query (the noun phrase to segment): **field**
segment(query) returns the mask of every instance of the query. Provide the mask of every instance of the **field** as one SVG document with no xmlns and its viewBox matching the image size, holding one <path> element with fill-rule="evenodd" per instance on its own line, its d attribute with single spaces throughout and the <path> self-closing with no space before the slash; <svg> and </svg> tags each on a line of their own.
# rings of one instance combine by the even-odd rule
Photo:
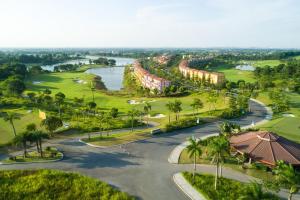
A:
<svg viewBox="0 0 300 200">
<path fill-rule="evenodd" d="M 23 171 L 19 170 L 11 170 L 7 171 L 0 171 L 0 199 L 10 199 L 19 200 L 40 199 L 46 200 L 55 199 L 104 199 L 109 199 L 130 200 L 134 198 L 125 193 L 119 191 L 113 188 L 104 182 L 74 173 L 69 173 L 53 170 L 40 170 L 34 171 L 27 170 Z"/>
<path fill-rule="evenodd" d="M 223 72 L 225 74 L 225 78 L 230 81 L 235 82 L 237 82 L 239 80 L 245 80 L 247 82 L 251 82 L 251 83 L 255 82 L 255 78 L 254 77 L 253 72 L 249 71 L 244 71 L 240 70 L 230 67 L 224 67 L 220 66 L 220 67 L 214 69 L 217 70 L 219 72 Z"/>
<path fill-rule="evenodd" d="M 182 102 L 182 114 L 191 114 L 193 111 L 190 105 L 194 98 L 200 98 L 204 104 L 204 108 L 200 110 L 202 117 L 209 116 L 208 112 L 211 106 L 207 101 L 208 94 L 205 93 L 201 94 L 192 94 L 188 96 L 177 98 L 138 98 L 108 95 L 100 91 L 95 91 L 95 101 L 102 110 L 108 110 L 114 107 L 118 108 L 121 113 L 125 113 L 133 108 L 143 110 L 143 101 L 151 101 L 152 110 L 151 114 L 160 113 L 166 115 L 166 118 L 152 119 L 155 121 L 166 123 L 168 112 L 166 105 L 169 101 L 173 101 L 179 98 Z M 67 101 L 71 100 L 75 97 L 84 97 L 86 103 L 87 102 L 92 101 L 92 93 L 90 89 L 90 83 L 94 75 L 79 72 L 77 73 L 54 73 L 37 75 L 27 80 L 26 82 L 28 90 L 25 93 L 32 91 L 37 93 L 41 92 L 47 88 L 51 90 L 53 95 L 60 91 L 64 93 L 66 96 Z M 33 123 L 40 124 L 40 120 L 38 117 L 38 110 L 33 110 L 30 114 L 27 108 L 21 108 L 14 111 L 24 114 L 20 120 L 15 120 L 15 124 L 18 132 L 24 131 L 24 129 L 28 123 Z M 13 138 L 13 133 L 9 123 L 0 119 L 0 144 L 7 143 Z M 223 98 L 220 97 L 216 104 L 217 110 L 226 108 Z M 130 100 L 135 100 L 140 103 L 132 105 L 127 102 Z M 82 83 L 75 82 L 80 79 Z"/>
<path fill-rule="evenodd" d="M 254 66 L 255 67 L 262 67 L 269 66 L 271 67 L 276 66 L 283 63 L 284 62 L 282 62 L 279 60 L 259 60 L 251 61 L 253 60 L 249 60 L 247 61 L 243 61 L 243 63 L 246 63 Z"/>
<path fill-rule="evenodd" d="M 260 128 L 267 130 L 272 131 L 289 139 L 295 141 L 300 142 L 300 94 L 290 93 L 289 95 L 291 103 L 291 107 L 289 111 L 286 112 L 286 114 L 292 114 L 292 116 L 283 116 L 282 114 L 274 116 L 273 120 L 261 126 Z M 266 104 L 270 104 L 271 102 L 268 97 L 267 93 L 262 93 L 258 98 L 258 99 Z"/>
</svg>

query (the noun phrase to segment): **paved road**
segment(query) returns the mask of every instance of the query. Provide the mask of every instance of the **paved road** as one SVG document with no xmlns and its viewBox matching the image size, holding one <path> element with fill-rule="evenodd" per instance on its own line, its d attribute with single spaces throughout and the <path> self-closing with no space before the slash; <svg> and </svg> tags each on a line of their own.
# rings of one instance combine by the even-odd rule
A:
<svg viewBox="0 0 300 200">
<path fill-rule="evenodd" d="M 103 180 L 140 199 L 151 200 L 181 199 L 184 200 L 188 199 L 177 187 L 172 180 L 172 176 L 177 172 L 185 170 L 190 170 L 192 166 L 186 165 L 178 165 L 168 163 L 167 159 L 172 150 L 179 144 L 185 141 L 187 137 L 194 135 L 198 137 L 217 132 L 218 130 L 218 123 L 212 123 L 201 126 L 165 134 L 141 141 L 128 144 L 121 147 L 115 147 L 104 149 L 94 148 L 78 142 L 78 139 L 69 139 L 52 141 L 54 145 L 58 147 L 65 155 L 65 158 L 61 161 L 53 163 L 27 164 L 18 164 L 6 166 L 0 166 L 0 169 L 25 169 L 47 168 L 64 170 L 69 171 L 76 171 Z M 264 107 L 257 103 L 251 102 L 252 113 L 246 117 L 235 121 L 244 126 L 261 120 L 266 116 L 266 111 Z M 210 168 L 205 169 L 205 165 L 200 167 L 204 170 L 209 171 Z M 240 178 L 246 178 L 245 175 Z"/>
</svg>

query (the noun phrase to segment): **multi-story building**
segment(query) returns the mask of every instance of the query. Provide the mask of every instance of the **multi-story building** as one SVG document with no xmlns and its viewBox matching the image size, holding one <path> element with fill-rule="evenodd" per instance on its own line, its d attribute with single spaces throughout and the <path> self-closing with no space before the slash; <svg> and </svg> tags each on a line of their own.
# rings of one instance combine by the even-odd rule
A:
<svg viewBox="0 0 300 200">
<path fill-rule="evenodd" d="M 142 67 L 140 62 L 136 61 L 133 65 L 133 67 L 134 73 L 137 78 L 143 87 L 148 88 L 151 90 L 157 89 L 160 92 L 162 92 L 164 88 L 170 86 L 171 82 L 165 79 L 158 77 L 155 75 L 151 74 L 146 70 Z"/>
<path fill-rule="evenodd" d="M 215 72 L 209 72 L 209 71 L 193 69 L 188 67 L 189 63 L 188 60 L 182 60 L 180 64 L 179 65 L 179 70 L 183 75 L 185 77 L 196 80 L 201 80 L 210 81 L 210 83 L 215 84 L 219 84 L 224 82 L 225 81 L 225 77 L 223 73 Z"/>
</svg>

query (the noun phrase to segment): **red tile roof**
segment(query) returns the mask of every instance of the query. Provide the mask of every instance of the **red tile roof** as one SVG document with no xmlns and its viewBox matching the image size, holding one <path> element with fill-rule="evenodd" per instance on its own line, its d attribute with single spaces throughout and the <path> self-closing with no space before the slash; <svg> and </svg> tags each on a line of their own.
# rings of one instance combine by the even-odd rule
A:
<svg viewBox="0 0 300 200">
<path fill-rule="evenodd" d="M 239 152 L 248 154 L 251 158 L 255 160 L 269 165 L 274 166 L 278 160 L 282 160 L 293 165 L 300 165 L 300 144 L 291 141 L 287 139 L 277 135 L 271 132 L 263 131 L 256 132 L 249 132 L 234 136 L 231 137 L 230 140 L 231 145 Z"/>
</svg>

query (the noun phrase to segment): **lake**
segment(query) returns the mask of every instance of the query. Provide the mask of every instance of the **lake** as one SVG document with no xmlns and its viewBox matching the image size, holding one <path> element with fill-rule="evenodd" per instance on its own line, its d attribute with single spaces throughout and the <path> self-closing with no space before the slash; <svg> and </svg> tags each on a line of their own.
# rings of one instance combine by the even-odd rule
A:
<svg viewBox="0 0 300 200">
<path fill-rule="evenodd" d="M 105 58 L 117 60 L 116 61 L 116 66 L 112 67 L 110 66 L 97 68 L 89 69 L 84 73 L 88 73 L 96 75 L 101 77 L 105 85 L 108 90 L 120 90 L 123 86 L 124 65 L 131 64 L 136 60 L 131 58 L 113 57 L 107 57 Z M 98 58 L 98 56 L 86 56 L 86 58 L 67 61 L 62 63 L 58 63 L 53 65 L 46 65 L 41 67 L 46 70 L 53 71 L 54 67 L 58 65 L 65 64 L 78 64 L 80 63 L 85 64 L 89 64 L 89 59 L 93 60 Z"/>
</svg>

